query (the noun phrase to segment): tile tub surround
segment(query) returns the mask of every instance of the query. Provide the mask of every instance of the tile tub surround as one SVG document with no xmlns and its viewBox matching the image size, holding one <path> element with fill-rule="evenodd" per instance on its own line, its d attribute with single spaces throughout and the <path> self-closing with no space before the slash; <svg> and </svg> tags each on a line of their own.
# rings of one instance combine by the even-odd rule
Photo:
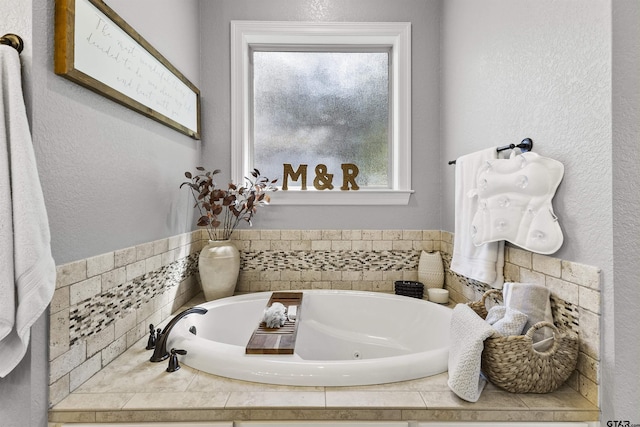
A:
<svg viewBox="0 0 640 427">
<path fill-rule="evenodd" d="M 197 231 L 104 254 L 90 258 L 58 266 L 56 288 L 50 308 L 50 332 L 49 349 L 50 371 L 50 404 L 57 403 L 120 355 L 149 332 L 149 324 L 158 325 L 176 310 L 200 291 L 197 275 L 197 255 L 202 247 L 201 231 Z"/>
<path fill-rule="evenodd" d="M 49 423 L 96 422 L 165 422 L 277 420 L 328 420 L 395 421 L 406 420 L 429 421 L 586 421 L 598 420 L 598 408 L 570 387 L 564 386 L 555 392 L 542 395 L 508 393 L 488 384 L 477 403 L 464 402 L 448 389 L 446 373 L 422 379 L 381 385 L 350 387 L 296 387 L 261 384 L 224 378 L 195 370 L 185 365 L 177 372 L 167 374 L 165 362 L 155 364 L 148 361 L 150 351 L 144 350 L 145 338 L 138 342 L 49 411 Z M 198 297 L 187 304 L 191 306 L 200 302 Z"/>
<path fill-rule="evenodd" d="M 51 375 L 50 404 L 58 403 L 147 333 L 149 323 L 158 324 L 198 290 L 196 261 L 199 251 L 206 241 L 206 232 L 201 230 L 95 257 L 58 267 L 59 280 L 51 311 Z M 429 230 L 259 230 L 250 229 L 236 231 L 232 238 L 241 251 L 241 270 L 236 293 L 283 290 L 316 289 L 347 289 L 392 292 L 394 280 L 417 280 L 417 266 L 420 250 L 441 250 L 447 268 L 451 258 L 453 235 L 449 232 Z M 509 247 L 506 254 L 505 276 L 512 281 L 533 281 L 549 286 L 554 297 L 567 316 L 574 320 L 583 341 L 577 370 L 567 384 L 596 406 L 598 401 L 599 329 L 599 272 L 596 268 L 539 255 Z M 486 289 L 486 285 L 456 275 L 448 271 L 446 286 L 454 302 L 476 301 Z M 100 301 L 98 308 L 128 306 L 130 311 L 113 316 L 114 312 L 83 317 L 72 310 L 77 307 L 93 308 L 87 299 Z M 177 271 L 181 274 L 158 289 L 158 277 L 175 275 Z"/>
</svg>

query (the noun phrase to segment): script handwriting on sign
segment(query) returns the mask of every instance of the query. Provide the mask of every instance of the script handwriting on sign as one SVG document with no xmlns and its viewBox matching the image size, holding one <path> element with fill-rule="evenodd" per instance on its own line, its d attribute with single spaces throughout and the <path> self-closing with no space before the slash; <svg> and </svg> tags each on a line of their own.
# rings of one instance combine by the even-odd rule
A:
<svg viewBox="0 0 640 427">
<path fill-rule="evenodd" d="M 197 96 L 187 84 L 129 34 L 117 25 L 87 0 L 75 0 L 76 7 L 74 41 L 74 65 L 76 69 L 147 107 L 191 129 L 195 129 L 197 125 L 196 120 Z"/>
</svg>

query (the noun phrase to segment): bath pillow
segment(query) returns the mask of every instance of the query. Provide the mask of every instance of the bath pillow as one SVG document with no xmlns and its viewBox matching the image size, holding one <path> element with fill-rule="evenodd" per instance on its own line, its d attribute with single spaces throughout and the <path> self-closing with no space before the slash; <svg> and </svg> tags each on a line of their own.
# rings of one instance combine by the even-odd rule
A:
<svg viewBox="0 0 640 427">
<path fill-rule="evenodd" d="M 556 252 L 563 244 L 563 235 L 557 218 L 553 211 L 552 200 L 564 174 L 564 166 L 558 161 L 530 152 L 512 155 L 510 158 L 489 160 L 477 175 L 476 188 L 469 196 L 478 197 L 477 210 L 472 221 L 472 241 L 477 246 L 502 240 L 508 241 L 524 249 L 541 254 L 550 254 Z"/>
</svg>

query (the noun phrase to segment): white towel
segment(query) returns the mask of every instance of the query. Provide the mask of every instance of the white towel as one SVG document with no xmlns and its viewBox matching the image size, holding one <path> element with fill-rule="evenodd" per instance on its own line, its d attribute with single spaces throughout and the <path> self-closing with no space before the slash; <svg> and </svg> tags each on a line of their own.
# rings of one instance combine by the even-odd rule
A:
<svg viewBox="0 0 640 427">
<path fill-rule="evenodd" d="M 462 275 L 488 284 L 494 288 L 501 289 L 504 281 L 503 273 L 504 263 L 504 241 L 487 243 L 479 246 L 474 245 L 473 240 L 472 221 L 478 208 L 477 187 L 476 181 L 478 174 L 489 161 L 497 158 L 497 152 L 495 148 L 491 148 L 462 156 L 456 160 L 455 173 L 455 229 L 453 253 L 450 270 Z"/>
<path fill-rule="evenodd" d="M 545 321 L 553 323 L 553 315 L 551 310 L 550 295 L 550 290 L 543 286 L 531 283 L 520 283 L 506 282 L 502 291 L 503 295 L 504 305 L 519 311 L 527 316 L 527 321 L 523 329 L 524 334 L 535 324 L 541 321 Z M 541 328 L 536 331 L 532 337 L 534 344 L 544 340 L 553 336 L 553 331 L 549 328 Z"/>
<path fill-rule="evenodd" d="M 29 343 L 31 327 L 50 303 L 55 287 L 56 275 L 55 264 L 51 255 L 49 226 L 25 109 L 21 80 L 20 59 L 16 50 L 8 46 L 0 45 L 0 243 L 0 338 L 0 377 L 7 376 L 23 358 Z"/>
<path fill-rule="evenodd" d="M 519 311 L 510 307 L 506 307 L 502 305 L 491 307 L 485 319 L 500 335 L 504 336 L 521 335 L 524 327 L 527 321 L 527 316 Z"/>
<path fill-rule="evenodd" d="M 484 346 L 484 340 L 493 334 L 495 330 L 485 320 L 480 317 L 469 307 L 465 304 L 457 304 L 454 308 L 451 319 L 450 330 L 450 339 L 451 345 L 449 350 L 448 367 L 448 384 L 452 391 L 461 398 L 470 402 L 475 402 L 479 399 L 480 395 L 486 384 L 486 380 L 481 375 L 481 356 Z"/>
</svg>

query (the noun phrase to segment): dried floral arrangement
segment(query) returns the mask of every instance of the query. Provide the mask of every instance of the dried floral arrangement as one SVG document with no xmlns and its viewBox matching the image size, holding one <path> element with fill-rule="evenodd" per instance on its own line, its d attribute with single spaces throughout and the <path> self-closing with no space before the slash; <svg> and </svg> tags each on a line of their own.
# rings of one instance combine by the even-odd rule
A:
<svg viewBox="0 0 640 427">
<path fill-rule="evenodd" d="M 271 180 L 261 175 L 258 169 L 252 169 L 251 178 L 245 177 L 244 185 L 240 186 L 230 182 L 227 189 L 219 188 L 214 180 L 214 176 L 221 172 L 218 168 L 209 172 L 203 167 L 197 167 L 195 173 L 185 172 L 186 178 L 190 180 L 182 183 L 179 187 L 187 186 L 189 187 L 196 203 L 194 207 L 199 208 L 200 216 L 197 222 L 198 226 L 206 227 L 210 240 L 228 240 L 233 232 L 242 220 L 252 225 L 251 221 L 259 207 L 269 204 L 270 200 L 268 193 L 278 190 L 275 186 L 276 180 Z"/>
</svg>

